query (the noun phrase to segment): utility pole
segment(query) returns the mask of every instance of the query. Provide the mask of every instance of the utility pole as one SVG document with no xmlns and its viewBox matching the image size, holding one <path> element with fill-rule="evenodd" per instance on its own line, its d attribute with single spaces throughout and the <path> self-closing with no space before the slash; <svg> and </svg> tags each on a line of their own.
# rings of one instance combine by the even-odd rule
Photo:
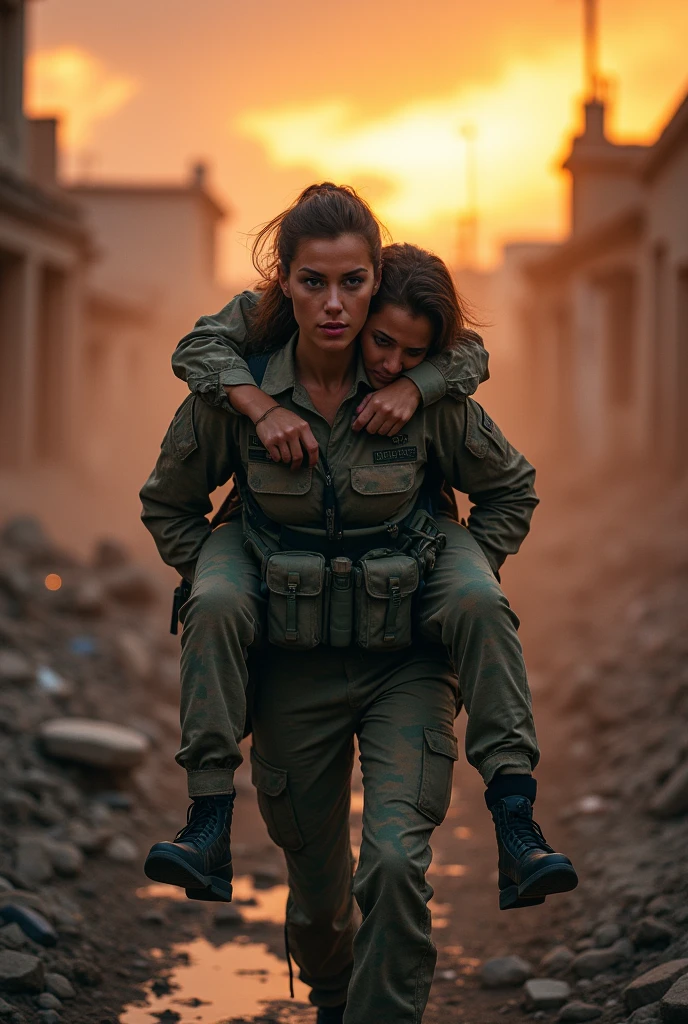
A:
<svg viewBox="0 0 688 1024">
<path fill-rule="evenodd" d="M 477 168 L 475 146 L 477 130 L 474 124 L 466 124 L 459 130 L 465 142 L 465 205 L 458 221 L 458 266 L 463 267 L 475 268 L 477 264 L 478 236 L 477 177 Z"/>
<path fill-rule="evenodd" d="M 598 13 L 597 0 L 584 0 L 585 30 L 585 78 L 586 102 L 598 101 L 602 98 L 600 94 L 602 82 L 599 73 L 598 46 Z"/>
</svg>

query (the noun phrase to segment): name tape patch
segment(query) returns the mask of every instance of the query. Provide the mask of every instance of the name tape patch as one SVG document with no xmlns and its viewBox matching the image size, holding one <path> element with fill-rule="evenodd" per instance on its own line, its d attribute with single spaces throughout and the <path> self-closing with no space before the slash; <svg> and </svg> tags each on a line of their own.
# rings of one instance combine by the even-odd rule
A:
<svg viewBox="0 0 688 1024">
<path fill-rule="evenodd" d="M 417 446 L 409 446 L 409 447 L 381 450 L 373 452 L 373 463 L 380 464 L 406 462 L 410 462 L 417 461 Z"/>
</svg>

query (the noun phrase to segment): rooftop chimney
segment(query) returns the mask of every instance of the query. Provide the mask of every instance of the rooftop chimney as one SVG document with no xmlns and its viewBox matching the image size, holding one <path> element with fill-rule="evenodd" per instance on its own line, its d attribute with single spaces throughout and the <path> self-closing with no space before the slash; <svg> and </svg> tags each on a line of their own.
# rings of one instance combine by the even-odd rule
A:
<svg viewBox="0 0 688 1024">
<path fill-rule="evenodd" d="M 206 185 L 208 167 L 205 162 L 200 161 L 195 163 L 194 163 L 191 169 L 191 187 L 200 190 L 204 189 Z"/>
</svg>

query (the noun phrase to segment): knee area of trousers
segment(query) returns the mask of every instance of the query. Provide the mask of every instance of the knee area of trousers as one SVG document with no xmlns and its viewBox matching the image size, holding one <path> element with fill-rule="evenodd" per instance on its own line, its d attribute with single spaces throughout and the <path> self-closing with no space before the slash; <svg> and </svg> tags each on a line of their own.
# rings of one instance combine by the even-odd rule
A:
<svg viewBox="0 0 688 1024">
<path fill-rule="evenodd" d="M 378 849 L 368 871 L 358 872 L 354 884 L 354 891 L 358 901 L 371 890 L 392 892 L 393 890 L 411 887 L 415 889 L 422 883 L 423 871 L 419 861 L 402 847 L 384 845 Z"/>
<path fill-rule="evenodd" d="M 210 584 L 205 583 L 191 594 L 185 613 L 184 623 L 186 627 L 191 619 L 200 618 L 206 627 L 216 621 L 225 623 L 229 620 L 237 621 L 252 617 L 253 604 L 249 595 L 238 585 L 229 580 L 215 580 Z"/>
<path fill-rule="evenodd" d="M 448 589 L 446 596 L 446 605 L 449 616 L 454 616 L 482 620 L 504 611 L 508 606 L 505 596 L 496 580 L 489 577 L 468 581 L 457 581 L 454 587 Z"/>
</svg>

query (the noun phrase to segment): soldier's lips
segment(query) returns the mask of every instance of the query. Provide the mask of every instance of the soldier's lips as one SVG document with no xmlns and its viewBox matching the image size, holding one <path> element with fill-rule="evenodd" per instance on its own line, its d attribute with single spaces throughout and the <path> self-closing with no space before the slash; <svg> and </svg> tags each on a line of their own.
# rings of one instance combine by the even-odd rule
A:
<svg viewBox="0 0 688 1024">
<path fill-rule="evenodd" d="M 389 385 L 398 379 L 400 375 L 390 375 L 381 373 L 372 369 L 368 370 L 368 374 L 372 376 L 383 386 Z"/>
<path fill-rule="evenodd" d="M 324 333 L 326 337 L 333 339 L 337 339 L 341 337 L 344 332 L 348 329 L 348 325 L 341 322 L 330 322 L 319 325 L 319 329 Z"/>
</svg>

